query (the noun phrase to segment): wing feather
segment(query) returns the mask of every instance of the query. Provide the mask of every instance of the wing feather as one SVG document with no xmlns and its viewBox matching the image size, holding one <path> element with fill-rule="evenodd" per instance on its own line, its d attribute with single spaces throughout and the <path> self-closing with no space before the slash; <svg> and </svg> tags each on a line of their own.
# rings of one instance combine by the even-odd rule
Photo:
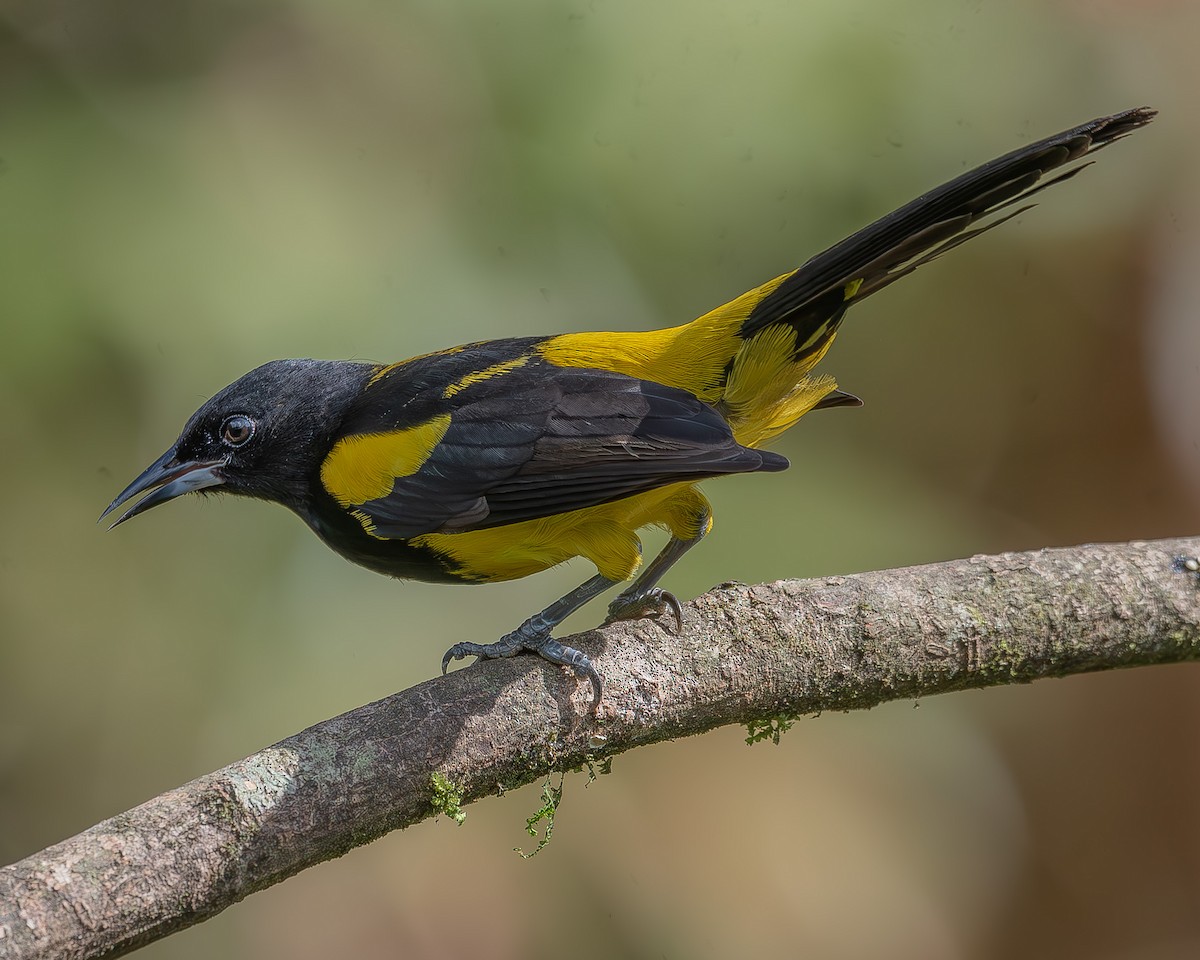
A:
<svg viewBox="0 0 1200 960">
<path fill-rule="evenodd" d="M 741 447 L 718 412 L 686 391 L 604 370 L 561 367 L 534 359 L 469 384 L 438 399 L 436 414 L 451 413 L 450 425 L 418 471 L 396 479 L 390 493 L 353 507 L 376 537 L 405 539 L 429 533 L 481 529 L 536 519 L 616 500 L 665 485 L 731 473 L 784 469 L 788 463 L 782 456 Z"/>
</svg>

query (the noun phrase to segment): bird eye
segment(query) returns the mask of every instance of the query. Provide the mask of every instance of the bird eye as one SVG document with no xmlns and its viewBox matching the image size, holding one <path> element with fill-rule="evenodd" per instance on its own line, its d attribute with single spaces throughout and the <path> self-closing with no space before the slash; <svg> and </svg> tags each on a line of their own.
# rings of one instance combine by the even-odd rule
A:
<svg viewBox="0 0 1200 960">
<path fill-rule="evenodd" d="M 255 431 L 255 421 L 244 415 L 234 415 L 225 420 L 221 429 L 221 438 L 223 442 L 232 447 L 240 447 L 251 439 Z"/>
</svg>

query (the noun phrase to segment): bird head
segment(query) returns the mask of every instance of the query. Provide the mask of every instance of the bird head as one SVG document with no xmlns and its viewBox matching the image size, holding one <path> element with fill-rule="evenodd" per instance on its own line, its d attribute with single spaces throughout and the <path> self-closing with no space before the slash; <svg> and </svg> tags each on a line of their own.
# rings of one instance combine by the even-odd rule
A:
<svg viewBox="0 0 1200 960">
<path fill-rule="evenodd" d="M 309 484 L 332 441 L 333 434 L 374 368 L 369 365 L 344 361 L 282 360 L 263 364 L 216 394 L 192 415 L 174 445 L 148 467 L 107 507 L 100 519 L 141 494 L 147 494 L 118 517 L 113 527 L 151 508 L 193 491 L 224 492 L 275 501 L 296 509 L 304 502 Z"/>
</svg>

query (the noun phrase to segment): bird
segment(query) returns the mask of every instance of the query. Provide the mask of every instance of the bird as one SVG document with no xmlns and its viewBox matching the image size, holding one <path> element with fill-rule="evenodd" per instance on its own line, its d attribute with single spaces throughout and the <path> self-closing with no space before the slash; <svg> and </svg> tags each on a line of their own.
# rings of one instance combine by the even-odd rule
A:
<svg viewBox="0 0 1200 960">
<path fill-rule="evenodd" d="M 1081 172 L 1091 154 L 1151 122 L 1157 111 L 1140 107 L 1091 121 L 1029 144 L 945 182 L 779 276 L 686 324 L 646 331 L 580 332 L 484 340 L 388 364 L 295 358 L 264 363 L 217 393 L 189 418 L 175 443 L 115 497 L 100 519 L 133 500 L 111 527 L 187 493 L 226 493 L 276 502 L 296 513 L 324 543 L 349 561 L 393 578 L 471 584 L 521 579 L 575 558 L 590 560 L 597 573 L 492 643 L 458 642 L 446 651 L 441 666 L 472 655 L 480 661 L 532 652 L 590 682 L 594 713 L 603 699 L 603 680 L 586 654 L 553 638 L 553 630 L 571 613 L 618 584 L 629 583 L 609 604 L 607 621 L 656 616 L 682 630 L 682 606 L 658 584 L 670 568 L 711 530 L 714 515 L 697 483 L 724 475 L 785 470 L 790 462 L 763 446 L 812 411 L 862 404 L 815 367 L 829 349 L 849 308 L 954 248 L 1029 209 L 1028 198 Z M 670 540 L 644 567 L 639 530 L 665 527 Z"/>
</svg>

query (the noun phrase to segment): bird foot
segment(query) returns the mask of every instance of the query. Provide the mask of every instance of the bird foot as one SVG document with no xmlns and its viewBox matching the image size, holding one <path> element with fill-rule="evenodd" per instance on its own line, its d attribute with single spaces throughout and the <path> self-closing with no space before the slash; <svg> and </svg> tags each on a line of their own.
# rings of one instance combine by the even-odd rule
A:
<svg viewBox="0 0 1200 960">
<path fill-rule="evenodd" d="M 593 692 L 592 711 L 597 712 L 602 696 L 603 688 L 602 679 L 585 653 L 563 644 L 551 637 L 548 630 L 540 630 L 524 625 L 495 642 L 488 644 L 461 642 L 454 645 L 445 654 L 442 661 L 442 673 L 446 674 L 449 662 L 474 655 L 479 661 L 511 657 L 523 652 L 533 653 L 552 663 L 569 668 L 578 678 L 590 681 Z"/>
<path fill-rule="evenodd" d="M 683 614 L 681 604 L 673 594 L 655 587 L 642 591 L 624 593 L 615 598 L 609 605 L 606 624 L 615 621 L 648 618 L 659 619 L 669 612 L 675 621 L 674 633 L 681 633 L 683 624 Z"/>
</svg>

